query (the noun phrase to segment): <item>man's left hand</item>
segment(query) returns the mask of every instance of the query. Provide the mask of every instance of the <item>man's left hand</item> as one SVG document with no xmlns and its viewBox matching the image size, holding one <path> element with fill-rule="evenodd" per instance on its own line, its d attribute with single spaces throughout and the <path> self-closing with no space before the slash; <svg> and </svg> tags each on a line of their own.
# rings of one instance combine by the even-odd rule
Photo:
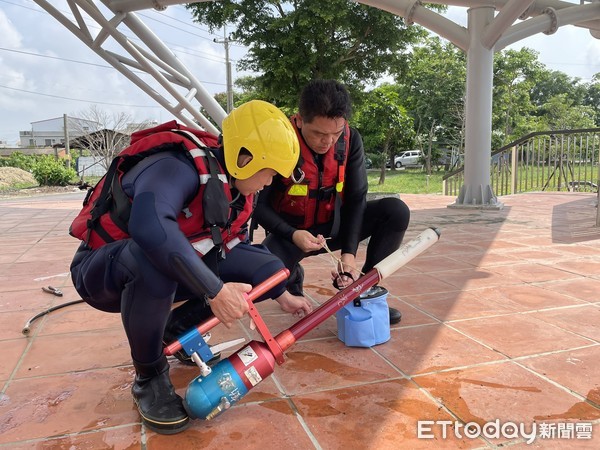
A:
<svg viewBox="0 0 600 450">
<path fill-rule="evenodd" d="M 286 291 L 282 295 L 275 299 L 279 304 L 282 310 L 286 312 L 290 313 L 299 318 L 301 318 L 308 314 L 313 310 L 312 305 L 305 297 L 292 295 Z"/>
</svg>

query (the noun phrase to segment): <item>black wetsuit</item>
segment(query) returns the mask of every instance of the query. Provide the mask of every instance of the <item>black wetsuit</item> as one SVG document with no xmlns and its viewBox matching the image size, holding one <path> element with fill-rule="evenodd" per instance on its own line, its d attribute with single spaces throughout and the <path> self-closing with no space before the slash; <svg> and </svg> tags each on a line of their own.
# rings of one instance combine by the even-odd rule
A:
<svg viewBox="0 0 600 450">
<path fill-rule="evenodd" d="M 130 239 L 109 243 L 93 251 L 83 243 L 72 260 L 71 271 L 74 286 L 83 299 L 92 306 L 104 311 L 121 313 L 134 361 L 148 363 L 155 361 L 162 353 L 162 338 L 173 301 L 188 300 L 205 303 L 205 296 L 215 297 L 225 282 L 241 282 L 256 285 L 283 267 L 282 262 L 263 247 L 240 243 L 227 253 L 225 259 L 218 259 L 215 250 L 200 258 L 178 226 L 176 219 L 181 210 L 195 196 L 199 186 L 198 172 L 190 161 L 179 152 L 162 152 L 144 159 L 130 170 L 123 178 L 122 184 L 125 191 L 133 200 L 129 224 Z M 265 294 L 262 298 L 276 298 L 285 291 L 284 282 Z M 204 316 L 212 314 L 207 305 Z M 238 201 L 243 205 L 244 198 L 240 195 Z M 223 166 L 222 155 L 217 155 Z M 197 317 L 200 322 L 205 317 Z"/>
</svg>

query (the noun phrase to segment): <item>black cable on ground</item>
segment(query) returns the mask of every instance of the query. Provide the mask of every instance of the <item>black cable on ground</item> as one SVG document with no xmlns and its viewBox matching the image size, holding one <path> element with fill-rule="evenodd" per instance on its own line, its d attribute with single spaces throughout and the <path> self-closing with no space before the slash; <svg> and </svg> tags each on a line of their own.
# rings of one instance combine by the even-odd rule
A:
<svg viewBox="0 0 600 450">
<path fill-rule="evenodd" d="M 32 323 L 39 318 L 51 312 L 64 307 L 84 302 L 84 300 L 80 299 L 78 300 L 72 301 L 57 305 L 39 313 L 34 316 L 28 320 L 22 330 L 22 334 L 28 336 L 32 328 L 30 328 Z"/>
</svg>

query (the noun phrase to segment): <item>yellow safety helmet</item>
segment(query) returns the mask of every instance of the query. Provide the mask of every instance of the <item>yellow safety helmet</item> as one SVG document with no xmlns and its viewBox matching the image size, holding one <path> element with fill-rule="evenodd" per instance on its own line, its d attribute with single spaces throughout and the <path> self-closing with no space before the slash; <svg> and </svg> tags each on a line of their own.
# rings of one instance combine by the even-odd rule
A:
<svg viewBox="0 0 600 450">
<path fill-rule="evenodd" d="M 295 131 L 288 118 L 275 106 L 267 102 L 259 100 L 252 100 L 233 110 L 222 122 L 222 135 L 226 169 L 234 178 L 242 180 L 250 177 L 262 169 L 269 168 L 274 170 L 286 178 L 290 176 L 298 161 L 300 152 L 299 142 Z M 252 160 L 243 167 L 238 167 L 238 158 L 243 148 L 252 155 Z"/>
</svg>

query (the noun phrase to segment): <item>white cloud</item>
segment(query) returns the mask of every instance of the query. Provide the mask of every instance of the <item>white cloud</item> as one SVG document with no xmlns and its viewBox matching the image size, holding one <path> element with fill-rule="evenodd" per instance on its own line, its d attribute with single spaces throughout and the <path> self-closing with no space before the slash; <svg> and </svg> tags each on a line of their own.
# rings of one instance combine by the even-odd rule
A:
<svg viewBox="0 0 600 450">
<path fill-rule="evenodd" d="M 556 33 L 551 35 L 537 34 L 510 46 L 510 48 L 517 49 L 524 47 L 531 48 L 539 53 L 538 58 L 548 69 L 562 71 L 573 77 L 577 77 L 586 82 L 590 82 L 594 74 L 600 70 L 600 41 L 592 37 L 588 30 L 573 26 L 566 26 L 558 29 Z"/>
<path fill-rule="evenodd" d="M 11 20 L 7 16 L 3 10 L 0 10 L 0 30 L 2 30 L 2 34 L 0 36 L 0 42 L 2 46 L 8 46 L 14 48 L 20 48 L 21 46 L 22 37 L 21 35 L 14 26 Z"/>
</svg>

